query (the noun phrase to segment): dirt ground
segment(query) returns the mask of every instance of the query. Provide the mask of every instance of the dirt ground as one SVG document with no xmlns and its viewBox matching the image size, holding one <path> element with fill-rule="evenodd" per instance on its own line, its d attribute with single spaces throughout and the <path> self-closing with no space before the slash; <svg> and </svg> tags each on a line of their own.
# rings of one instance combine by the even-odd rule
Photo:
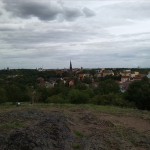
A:
<svg viewBox="0 0 150 150">
<path fill-rule="evenodd" d="M 117 113 L 117 114 L 98 111 L 93 110 L 95 109 L 77 108 L 69 108 L 63 107 L 59 108 L 55 107 L 47 108 L 35 108 L 18 108 L 0 112 L 0 150 L 72 150 L 76 149 L 83 150 L 150 150 L 150 120 L 146 118 L 141 117 L 134 115 L 126 115 Z"/>
</svg>

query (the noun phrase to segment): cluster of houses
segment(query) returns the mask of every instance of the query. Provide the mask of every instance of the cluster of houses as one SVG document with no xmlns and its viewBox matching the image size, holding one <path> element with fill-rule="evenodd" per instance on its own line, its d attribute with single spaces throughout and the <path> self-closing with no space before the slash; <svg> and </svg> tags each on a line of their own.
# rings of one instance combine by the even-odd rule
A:
<svg viewBox="0 0 150 150">
<path fill-rule="evenodd" d="M 100 69 L 102 70 L 98 70 L 96 76 L 96 77 L 100 77 L 113 76 L 115 75 L 113 71 L 112 70 Z"/>
<path fill-rule="evenodd" d="M 138 81 L 143 80 L 141 79 L 147 75 L 143 74 L 140 74 L 140 73 L 136 71 L 132 72 L 131 70 L 122 70 L 124 71 L 120 72 L 121 77 L 121 81 L 119 83 L 120 88 L 121 92 L 125 92 L 128 88 L 130 84 L 134 81 Z"/>
<path fill-rule="evenodd" d="M 56 74 L 58 75 L 59 73 L 60 77 L 58 78 L 51 78 L 47 81 L 45 81 L 43 77 L 42 79 L 41 77 L 37 79 L 39 83 L 40 86 L 44 86 L 47 88 L 52 88 L 59 83 L 61 83 L 67 85 L 68 87 L 72 87 L 75 86 L 78 81 L 82 82 L 87 86 L 96 87 L 101 83 L 99 81 L 98 83 L 96 79 L 100 78 L 104 78 L 108 76 L 115 76 L 120 77 L 120 81 L 117 81 L 117 82 L 119 85 L 121 92 L 125 92 L 128 88 L 130 84 L 134 81 L 142 80 L 142 78 L 146 76 L 149 78 L 150 78 L 150 72 L 148 75 L 142 74 L 137 71 L 125 70 L 123 70 L 119 72 L 114 71 L 109 69 L 105 69 L 95 70 L 96 71 L 95 74 L 90 73 L 90 71 L 87 73 L 83 73 L 83 68 L 79 69 L 78 68 L 74 69 L 72 68 L 72 64 L 71 64 L 69 69 L 56 70 Z M 83 82 L 84 80 L 86 78 L 90 79 L 91 83 L 89 84 Z M 70 73 L 70 76 L 64 77 L 63 74 L 67 72 L 69 75 Z M 40 69 L 39 71 L 41 71 Z"/>
</svg>

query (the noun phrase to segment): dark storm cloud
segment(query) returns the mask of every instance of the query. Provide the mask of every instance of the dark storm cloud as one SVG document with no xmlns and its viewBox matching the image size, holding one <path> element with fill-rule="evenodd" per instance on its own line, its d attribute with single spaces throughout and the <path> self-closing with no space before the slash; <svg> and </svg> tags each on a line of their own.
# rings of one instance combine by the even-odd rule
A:
<svg viewBox="0 0 150 150">
<path fill-rule="evenodd" d="M 40 3 L 37 1 L 38 2 L 32 1 L 28 2 L 16 0 L 12 2 L 13 1 L 6 0 L 2 1 L 4 2 L 6 10 L 12 12 L 13 14 L 13 15 L 23 18 L 29 18 L 33 16 L 37 17 L 42 20 L 51 20 L 55 19 L 58 14 L 62 12 L 61 8 L 58 7 L 54 5 L 52 7 L 50 3 Z"/>
<path fill-rule="evenodd" d="M 50 8 L 48 7 L 50 6 L 38 3 L 32 2 L 28 3 L 30 2 L 19 2 L 17 3 L 7 3 L 7 5 L 5 5 L 6 9 L 7 10 L 13 12 L 13 14 L 20 17 L 27 18 L 34 16 L 35 16 L 42 20 L 53 20 L 56 16 L 59 12 L 60 14 L 60 9 L 54 6 Z"/>
<path fill-rule="evenodd" d="M 63 19 L 71 21 L 81 16 L 85 16 L 89 17 L 94 15 L 94 12 L 88 8 L 81 10 L 77 8 L 70 7 L 66 7 L 56 1 L 57 2 L 51 1 L 47 1 L 43 2 L 31 0 L 26 2 L 27 1 L 13 0 L 15 1 L 7 0 L 3 0 L 5 9 L 10 12 L 15 16 L 17 16 L 23 18 L 37 17 L 41 20 L 54 20 L 58 18 L 56 17 L 60 17 Z"/>
<path fill-rule="evenodd" d="M 77 9 L 75 9 L 65 8 L 63 12 L 64 17 L 66 20 L 70 20 L 70 21 L 75 19 L 73 18 L 76 18 L 80 16 L 82 16 L 82 12 Z"/>
</svg>

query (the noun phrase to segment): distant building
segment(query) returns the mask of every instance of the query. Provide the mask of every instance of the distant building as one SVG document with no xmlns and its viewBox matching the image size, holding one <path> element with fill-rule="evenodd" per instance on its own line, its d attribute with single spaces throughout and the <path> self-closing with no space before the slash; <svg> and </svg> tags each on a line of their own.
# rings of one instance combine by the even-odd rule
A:
<svg viewBox="0 0 150 150">
<path fill-rule="evenodd" d="M 72 72 L 72 63 L 70 59 L 70 72 Z"/>
<path fill-rule="evenodd" d="M 110 76 L 114 76 L 114 72 L 111 70 L 101 69 L 100 71 L 96 71 L 99 73 L 97 73 L 97 77 L 103 77 Z"/>
<path fill-rule="evenodd" d="M 40 72 L 46 71 L 44 70 L 46 69 L 41 68 L 36 69 Z"/>
<path fill-rule="evenodd" d="M 45 87 L 48 88 L 54 88 L 54 87 L 57 83 L 55 81 L 50 83 L 51 82 L 47 82 L 46 80 L 45 85 Z"/>
<path fill-rule="evenodd" d="M 130 77 L 128 76 L 122 76 L 121 79 L 121 83 L 127 82 L 130 81 Z"/>
<path fill-rule="evenodd" d="M 150 71 L 147 76 L 147 78 L 149 78 L 150 80 Z"/>
<path fill-rule="evenodd" d="M 119 84 L 120 90 L 122 93 L 126 92 L 129 86 L 132 82 L 128 81 L 124 82 L 120 82 Z"/>
<path fill-rule="evenodd" d="M 134 78 L 137 76 L 139 76 L 139 72 L 133 72 L 135 73 L 131 73 L 131 77 Z"/>
<path fill-rule="evenodd" d="M 70 80 L 72 81 L 69 81 L 69 87 L 73 87 L 75 84 L 74 80 Z"/>
<path fill-rule="evenodd" d="M 138 81 L 142 80 L 145 75 L 140 74 L 140 75 L 135 76 L 133 79 L 133 81 Z"/>
<path fill-rule="evenodd" d="M 82 74 L 84 73 L 80 73 L 79 75 L 78 73 L 78 79 L 82 81 L 84 78 L 91 78 L 91 75 L 88 73 Z"/>
<path fill-rule="evenodd" d="M 130 77 L 131 75 L 131 70 L 125 70 L 121 72 L 120 75 L 122 76 L 126 76 Z"/>
</svg>

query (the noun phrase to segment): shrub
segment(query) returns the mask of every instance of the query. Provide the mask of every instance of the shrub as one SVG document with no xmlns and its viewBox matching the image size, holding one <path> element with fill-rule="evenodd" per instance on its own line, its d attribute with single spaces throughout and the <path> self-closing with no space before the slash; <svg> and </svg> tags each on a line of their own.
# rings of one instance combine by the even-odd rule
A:
<svg viewBox="0 0 150 150">
<path fill-rule="evenodd" d="M 108 79 L 110 80 L 101 81 L 98 90 L 99 88 L 99 93 L 102 94 L 117 93 L 119 93 L 120 89 L 118 83 L 115 82 L 117 81 L 112 80 Z"/>
<path fill-rule="evenodd" d="M 103 95 L 96 95 L 96 96 L 92 98 L 90 102 L 95 104 L 102 105 L 109 105 L 124 106 L 129 106 L 129 103 L 128 105 L 127 101 L 124 100 L 122 95 L 118 94 L 110 93 L 111 94 Z"/>
<path fill-rule="evenodd" d="M 76 89 L 81 90 L 86 90 L 87 88 L 86 84 L 82 83 L 78 83 L 76 87 Z"/>
<path fill-rule="evenodd" d="M 68 98 L 70 103 L 79 104 L 83 104 L 88 102 L 89 96 L 87 94 L 76 89 L 74 89 L 70 91 L 68 95 Z"/>
<path fill-rule="evenodd" d="M 61 95 L 54 95 L 52 96 L 47 98 L 46 102 L 49 103 L 65 103 L 65 101 L 62 97 Z"/>
<path fill-rule="evenodd" d="M 135 103 L 136 107 L 140 109 L 145 109 L 150 110 L 150 84 L 148 80 L 144 80 L 142 81 L 138 81 L 134 82 L 131 84 L 130 85 L 126 93 L 126 99 L 130 101 L 131 102 Z"/>
<path fill-rule="evenodd" d="M 5 89 L 1 88 L 0 89 L 0 103 L 3 103 L 7 101 L 7 98 Z"/>
<path fill-rule="evenodd" d="M 93 89 L 89 88 L 83 91 L 86 95 L 88 95 L 89 98 L 92 98 L 94 96 L 94 92 Z"/>
<path fill-rule="evenodd" d="M 19 87 L 18 85 L 13 85 L 15 84 L 11 85 L 10 85 L 6 87 L 7 94 L 6 92 L 9 103 L 10 102 L 16 103 L 14 102 L 21 101 L 19 102 L 29 101 L 29 96 L 27 95 L 27 91 L 25 87 L 21 86 L 23 87 Z"/>
</svg>

